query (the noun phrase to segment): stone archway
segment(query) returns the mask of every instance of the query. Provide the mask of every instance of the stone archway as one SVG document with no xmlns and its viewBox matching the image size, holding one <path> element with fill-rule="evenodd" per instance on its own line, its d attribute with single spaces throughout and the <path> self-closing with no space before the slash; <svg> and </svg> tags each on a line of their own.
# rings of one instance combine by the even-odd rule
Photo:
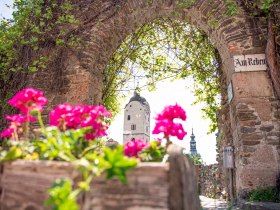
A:
<svg viewBox="0 0 280 210">
<path fill-rule="evenodd" d="M 192 6 L 185 8 L 177 6 L 179 1 L 165 0 L 97 0 L 82 0 L 78 1 L 72 0 L 76 9 L 76 15 L 81 24 L 78 28 L 72 28 L 84 41 L 78 50 L 66 49 L 60 58 L 62 65 L 56 69 L 55 65 L 46 72 L 41 72 L 30 76 L 28 85 L 44 89 L 50 99 L 51 106 L 61 102 L 76 103 L 101 103 L 102 80 L 104 67 L 113 53 L 124 39 L 128 35 L 145 23 L 161 17 L 168 17 L 188 22 L 200 28 L 208 35 L 219 52 L 222 60 L 222 67 L 224 75 L 224 83 L 222 87 L 223 97 L 223 108 L 220 114 L 220 127 L 223 131 L 222 145 L 231 145 L 235 147 L 236 183 L 237 193 L 241 194 L 244 191 L 263 185 L 273 185 L 279 169 L 279 121 L 278 102 L 274 96 L 272 84 L 267 72 L 252 68 L 247 72 L 235 72 L 233 55 L 265 54 L 266 41 L 262 38 L 264 30 L 258 20 L 251 18 L 241 7 L 239 15 L 232 16 L 224 15 L 227 9 L 223 0 L 199 0 Z M 230 103 L 227 97 L 227 89 L 231 80 L 234 96 Z"/>
</svg>

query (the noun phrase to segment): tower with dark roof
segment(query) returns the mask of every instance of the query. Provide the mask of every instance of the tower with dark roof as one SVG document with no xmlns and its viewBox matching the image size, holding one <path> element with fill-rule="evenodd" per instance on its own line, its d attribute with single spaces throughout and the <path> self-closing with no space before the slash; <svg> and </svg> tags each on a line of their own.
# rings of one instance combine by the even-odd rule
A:
<svg viewBox="0 0 280 210">
<path fill-rule="evenodd" d="M 141 97 L 140 94 L 135 91 L 133 96 L 129 101 L 129 103 L 125 106 L 124 117 L 124 125 L 123 138 L 123 142 L 124 144 L 129 141 L 135 139 L 141 139 L 147 142 L 149 142 L 150 138 L 150 107 L 148 103 L 145 98 Z"/>
<path fill-rule="evenodd" d="M 193 128 L 192 131 L 192 133 L 190 137 L 191 138 L 190 145 L 190 155 L 194 156 L 198 155 L 197 151 L 196 146 L 195 136 L 193 132 Z"/>
</svg>

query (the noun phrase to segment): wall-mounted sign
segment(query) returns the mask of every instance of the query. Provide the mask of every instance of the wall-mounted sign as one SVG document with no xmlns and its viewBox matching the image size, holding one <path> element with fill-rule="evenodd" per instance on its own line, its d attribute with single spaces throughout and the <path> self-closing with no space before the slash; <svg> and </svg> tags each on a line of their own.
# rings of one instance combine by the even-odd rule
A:
<svg viewBox="0 0 280 210">
<path fill-rule="evenodd" d="M 250 55 L 241 55 L 233 56 L 234 62 L 235 72 L 254 71 L 260 71 L 267 70 L 267 64 L 265 54 L 254 54 Z"/>
<path fill-rule="evenodd" d="M 232 82 L 231 80 L 228 86 L 227 92 L 228 96 L 228 102 L 230 103 L 231 102 L 233 98 L 233 93 L 234 95 L 233 90 Z"/>
<path fill-rule="evenodd" d="M 223 160 L 223 164 L 225 168 L 234 168 L 234 150 L 232 146 L 226 146 L 224 147 Z"/>
</svg>

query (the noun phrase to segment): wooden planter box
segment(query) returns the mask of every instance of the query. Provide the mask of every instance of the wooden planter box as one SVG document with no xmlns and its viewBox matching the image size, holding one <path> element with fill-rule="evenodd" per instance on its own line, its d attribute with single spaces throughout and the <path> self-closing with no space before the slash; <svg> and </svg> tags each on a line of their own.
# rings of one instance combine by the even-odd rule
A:
<svg viewBox="0 0 280 210">
<path fill-rule="evenodd" d="M 104 176 L 97 177 L 92 181 L 90 191 L 82 194 L 79 198 L 80 208 L 82 210 L 165 210 L 169 209 L 174 210 L 191 210 L 200 209 L 198 196 L 196 189 L 196 182 L 194 179 L 193 167 L 183 155 L 178 152 L 170 155 L 170 164 L 154 163 L 140 163 L 137 168 L 128 172 L 128 184 L 124 185 L 115 179 L 107 181 Z M 79 178 L 79 174 L 70 163 L 54 161 L 25 161 L 20 160 L 3 164 L 1 169 L 0 182 L 1 191 L 0 210 L 38 210 L 49 209 L 42 205 L 47 198 L 47 189 L 53 184 L 56 179 L 68 177 L 75 183 Z"/>
</svg>

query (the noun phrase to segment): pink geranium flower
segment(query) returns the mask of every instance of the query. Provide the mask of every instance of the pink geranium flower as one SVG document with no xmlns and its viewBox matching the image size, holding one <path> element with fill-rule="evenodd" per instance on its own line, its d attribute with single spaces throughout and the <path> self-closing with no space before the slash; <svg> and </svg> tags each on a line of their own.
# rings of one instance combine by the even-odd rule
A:
<svg viewBox="0 0 280 210">
<path fill-rule="evenodd" d="M 184 136 L 187 134 L 184 130 L 182 124 L 178 123 L 173 123 L 172 128 L 170 134 L 172 136 L 176 136 L 179 140 L 183 140 Z"/>
<path fill-rule="evenodd" d="M 15 114 L 17 115 L 10 116 L 6 116 L 6 119 L 10 121 L 11 122 L 8 122 L 9 127 L 2 132 L 1 135 L 2 138 L 15 138 L 15 135 L 22 133 L 23 129 L 23 125 L 28 121 L 34 122 L 36 120 L 32 117 L 28 116 L 23 116 L 19 114 Z"/>
<path fill-rule="evenodd" d="M 94 140 L 95 138 L 100 137 L 107 135 L 106 130 L 107 132 L 108 126 L 104 121 L 104 117 L 111 117 L 111 113 L 104 108 L 103 106 L 99 106 L 81 105 L 72 106 L 68 104 L 62 104 L 57 106 L 54 110 L 51 111 L 50 116 L 50 124 L 57 127 L 62 130 L 82 128 L 91 127 L 90 131 L 86 133 L 85 138 L 88 140 Z"/>
<path fill-rule="evenodd" d="M 179 139 L 182 140 L 187 133 L 184 130 L 182 124 L 174 122 L 174 119 L 180 119 L 184 121 L 185 121 L 187 117 L 185 111 L 177 104 L 173 106 L 167 106 L 156 118 L 156 124 L 154 129 L 152 133 L 154 134 L 158 134 L 163 133 L 164 137 L 175 136 Z"/>
<path fill-rule="evenodd" d="M 14 138 L 14 133 L 15 129 L 10 127 L 6 129 L 1 133 L 1 137 L 4 138 Z"/>
<path fill-rule="evenodd" d="M 70 121 L 70 117 L 71 118 L 73 114 L 72 112 L 73 108 L 71 105 L 67 104 L 61 104 L 57 106 L 50 112 L 50 125 L 56 126 L 62 130 L 70 129 L 75 127 L 71 125 L 74 123 Z"/>
<path fill-rule="evenodd" d="M 138 153 L 142 152 L 141 151 L 149 146 L 150 145 L 141 139 L 136 139 L 138 140 L 133 140 L 129 141 L 125 144 L 124 151 L 125 155 L 129 157 L 138 157 Z"/>
<path fill-rule="evenodd" d="M 184 121 L 185 121 L 187 117 L 186 118 L 186 114 L 184 110 L 184 109 L 177 104 L 173 106 L 172 105 L 165 107 L 163 111 L 157 116 L 156 120 L 162 120 L 167 119 L 172 120 L 176 118 L 180 119 Z"/>
<path fill-rule="evenodd" d="M 32 88 L 25 88 L 17 93 L 10 101 L 9 99 L 9 104 L 14 107 L 18 108 L 22 113 L 27 114 L 31 111 L 34 110 L 38 111 L 42 111 L 44 106 L 47 104 L 47 98 L 45 97 L 44 96 L 42 92 L 34 89 Z"/>
<path fill-rule="evenodd" d="M 161 120 L 157 120 L 155 127 L 152 133 L 154 134 L 158 134 L 163 133 L 165 137 L 166 136 L 169 136 L 171 133 L 172 128 L 174 123 L 173 122 L 172 120 L 168 119 L 163 119 Z"/>
<path fill-rule="evenodd" d="M 87 112 L 89 108 L 89 112 L 83 113 L 84 117 L 82 118 L 81 127 L 90 127 L 92 128 L 91 131 L 86 134 L 86 139 L 89 140 L 93 140 L 98 137 L 102 137 L 107 135 L 106 130 L 107 132 L 108 126 L 104 121 L 104 118 L 109 117 L 111 117 L 111 113 L 108 111 L 102 106 L 91 106 L 86 108 Z"/>
</svg>

